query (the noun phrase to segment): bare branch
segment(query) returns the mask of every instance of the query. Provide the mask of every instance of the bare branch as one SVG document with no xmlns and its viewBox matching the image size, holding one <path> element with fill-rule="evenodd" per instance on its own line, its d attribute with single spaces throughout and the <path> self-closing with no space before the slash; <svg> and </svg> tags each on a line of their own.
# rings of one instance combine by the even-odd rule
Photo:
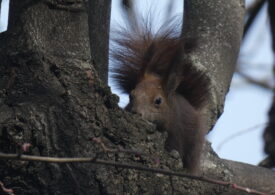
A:
<svg viewBox="0 0 275 195">
<path fill-rule="evenodd" d="M 263 124 L 258 124 L 254 126 L 241 131 L 239 131 L 229 136 L 222 141 L 220 141 L 222 142 L 218 145 L 217 150 L 220 150 L 223 146 L 224 145 L 229 141 L 237 137 L 250 132 L 257 129 L 257 128 L 262 127 L 267 125 L 267 123 L 261 123 Z"/>
<path fill-rule="evenodd" d="M 13 190 L 5 187 L 4 183 L 0 181 L 0 187 L 3 191 L 4 192 L 8 194 L 9 195 L 14 195 L 14 194 Z"/>
<path fill-rule="evenodd" d="M 246 11 L 250 12 L 249 18 L 247 20 L 245 25 L 243 34 L 243 38 L 245 37 L 248 31 L 252 25 L 254 21 L 264 4 L 266 0 L 259 0 L 257 1 Z"/>
<path fill-rule="evenodd" d="M 194 180 L 198 180 L 204 182 L 221 185 L 230 187 L 237 190 L 242 191 L 253 194 L 262 195 L 269 195 L 269 194 L 235 184 L 230 182 L 222 181 L 204 177 L 191 175 L 162 169 L 152 168 L 147 167 L 143 166 L 135 165 L 124 163 L 119 163 L 119 162 L 103 160 L 94 158 L 86 157 L 66 158 L 52 157 L 38 156 L 26 155 L 10 154 L 0 153 L 0 159 L 12 160 L 29 161 L 43 162 L 52 163 L 76 163 L 74 162 L 83 163 L 90 163 L 102 165 L 111 166 L 122 168 L 138 170 L 147 172 L 163 174 L 164 175 L 172 176 L 176 176 L 190 179 Z"/>
<path fill-rule="evenodd" d="M 248 75 L 237 69 L 236 72 L 239 75 L 243 78 L 248 82 L 252 84 L 254 84 L 261 87 L 269 90 L 273 90 L 274 87 L 265 80 L 257 80 L 253 78 Z"/>
</svg>

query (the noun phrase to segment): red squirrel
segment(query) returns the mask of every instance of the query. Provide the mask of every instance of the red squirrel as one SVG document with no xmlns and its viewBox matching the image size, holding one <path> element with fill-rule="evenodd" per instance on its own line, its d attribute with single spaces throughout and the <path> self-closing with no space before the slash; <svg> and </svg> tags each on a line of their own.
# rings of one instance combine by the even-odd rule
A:
<svg viewBox="0 0 275 195">
<path fill-rule="evenodd" d="M 182 159 L 184 167 L 192 174 L 198 174 L 199 170 L 200 158 L 204 142 L 204 136 L 206 132 L 206 126 L 201 113 L 202 108 L 206 105 L 209 95 L 209 79 L 205 74 L 194 67 L 184 54 L 190 52 L 194 47 L 193 40 L 188 40 L 176 34 L 174 29 L 179 27 L 176 23 L 170 21 L 168 25 L 166 24 L 155 34 L 153 34 L 148 22 L 136 23 L 131 26 L 130 30 L 122 29 L 116 32 L 117 37 L 113 39 L 115 43 L 114 47 L 111 52 L 113 63 L 111 70 L 113 80 L 123 92 L 129 94 L 129 103 L 126 107 L 126 110 L 140 114 L 143 118 L 155 123 L 158 128 L 168 132 L 168 137 L 165 144 L 166 149 L 170 150 L 174 149 L 178 151 Z"/>
</svg>

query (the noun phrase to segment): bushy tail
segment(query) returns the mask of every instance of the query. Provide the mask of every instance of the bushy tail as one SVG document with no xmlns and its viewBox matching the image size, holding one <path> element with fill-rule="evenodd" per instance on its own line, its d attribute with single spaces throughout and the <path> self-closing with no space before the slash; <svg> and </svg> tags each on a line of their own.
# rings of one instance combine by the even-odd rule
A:
<svg viewBox="0 0 275 195">
<path fill-rule="evenodd" d="M 159 76 L 163 82 L 163 87 L 166 91 L 168 96 L 173 91 L 183 96 L 196 108 L 200 108 L 206 104 L 209 97 L 209 89 L 210 81 L 206 74 L 200 71 L 187 59 L 186 54 L 192 51 L 195 46 L 195 38 L 189 39 L 183 38 L 181 35 L 181 20 L 179 17 L 175 17 L 161 26 L 159 30 L 155 33 L 152 32 L 151 18 L 142 19 L 142 17 L 138 17 L 131 4 L 124 4 L 124 13 L 129 16 L 127 20 L 128 26 L 126 27 L 121 27 L 113 31 L 111 50 L 111 76 L 114 81 L 122 92 L 129 94 L 141 80 L 145 74 L 153 74 Z"/>
</svg>

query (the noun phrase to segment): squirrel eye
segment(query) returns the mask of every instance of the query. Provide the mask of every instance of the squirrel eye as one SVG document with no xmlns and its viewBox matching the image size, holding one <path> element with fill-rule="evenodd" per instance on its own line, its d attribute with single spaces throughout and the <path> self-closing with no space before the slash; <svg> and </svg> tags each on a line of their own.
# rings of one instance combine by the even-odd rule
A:
<svg viewBox="0 0 275 195">
<path fill-rule="evenodd" d="M 159 97 L 157 98 L 156 98 L 154 103 L 156 104 L 154 105 L 160 105 L 162 103 L 162 99 L 163 98 Z"/>
</svg>

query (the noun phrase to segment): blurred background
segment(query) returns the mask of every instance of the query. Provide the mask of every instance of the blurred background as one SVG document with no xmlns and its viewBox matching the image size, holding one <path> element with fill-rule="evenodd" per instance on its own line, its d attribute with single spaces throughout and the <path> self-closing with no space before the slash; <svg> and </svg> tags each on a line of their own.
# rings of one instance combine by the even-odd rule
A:
<svg viewBox="0 0 275 195">
<path fill-rule="evenodd" d="M 271 48 L 271 41 L 269 25 L 269 20 L 267 14 L 267 5 L 264 3 L 245 36 L 242 43 L 236 71 L 234 75 L 230 89 L 225 102 L 224 112 L 211 132 L 207 135 L 207 139 L 212 143 L 213 148 L 221 158 L 244 162 L 251 164 L 258 164 L 265 156 L 263 152 L 263 141 L 262 137 L 263 131 L 268 120 L 267 114 L 270 108 L 272 99 L 272 89 L 274 85 L 273 80 L 273 56 Z M 157 29 L 168 16 L 182 15 L 183 9 L 183 0 L 136 0 L 136 8 L 144 15 L 152 14 L 157 20 L 153 22 L 154 29 Z M 121 0 L 112 0 L 111 29 L 113 29 L 118 25 L 123 24 L 123 16 L 121 8 Z M 9 0 L 2 0 L 0 15 L 0 32 L 6 31 L 8 24 L 8 10 Z M 122 94 L 116 89 L 111 80 L 109 80 L 109 85 L 111 86 L 113 93 L 120 95 L 120 106 L 123 107 L 128 103 L 128 97 Z M 246 0 L 247 17 L 244 22 L 247 21 L 249 15 L 252 15 L 255 5 L 262 0 Z"/>
</svg>

